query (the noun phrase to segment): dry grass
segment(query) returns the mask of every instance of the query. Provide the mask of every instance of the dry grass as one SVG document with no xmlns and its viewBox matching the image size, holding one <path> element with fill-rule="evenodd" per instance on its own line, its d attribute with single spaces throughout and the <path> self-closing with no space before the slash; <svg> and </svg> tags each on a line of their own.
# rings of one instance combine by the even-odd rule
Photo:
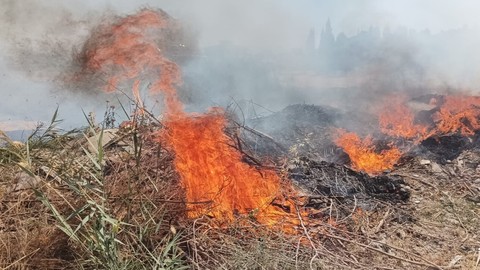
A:
<svg viewBox="0 0 480 270">
<path fill-rule="evenodd" d="M 411 206 L 415 221 L 407 226 L 402 226 L 398 224 L 391 224 L 385 233 L 384 238 L 387 243 L 391 243 L 420 255 L 426 259 L 442 266 L 451 266 L 444 268 L 465 269 L 478 269 L 480 265 L 476 261 L 479 255 L 480 239 L 478 232 L 480 227 L 480 208 L 478 204 L 467 199 L 470 192 L 475 190 L 472 183 L 479 174 L 473 170 L 463 169 L 457 173 L 453 173 L 454 164 L 445 165 L 444 172 L 434 173 L 428 166 L 415 165 L 402 168 L 397 172 L 404 175 L 412 190 Z"/>
<path fill-rule="evenodd" d="M 162 126 L 146 117 L 138 120 L 132 128 L 119 131 L 111 143 L 90 145 L 86 137 L 96 135 L 97 141 L 102 141 L 102 129 L 91 127 L 64 134 L 56 131 L 54 117 L 50 127 L 30 138 L 28 144 L 15 143 L 4 137 L 5 144 L 0 153 L 0 225 L 0 268 L 5 269 L 277 269 L 450 269 L 476 269 L 480 241 L 478 234 L 480 222 L 478 205 L 466 199 L 465 194 L 471 190 L 467 175 L 435 175 L 424 167 L 407 165 L 392 173 L 402 174 L 410 185 L 413 197 L 408 204 L 379 204 L 378 208 L 367 211 L 355 210 L 347 220 L 311 220 L 300 225 L 297 234 L 286 234 L 278 230 L 264 227 L 250 219 L 239 219 L 237 223 L 227 227 L 214 227 L 207 217 L 191 221 L 184 217 L 185 207 L 178 177 L 173 166 L 173 155 L 162 147 L 155 135 Z M 401 216 L 394 209 L 402 208 L 411 215 Z"/>
<path fill-rule="evenodd" d="M 102 142 L 102 131 L 92 126 L 85 130 L 59 135 L 54 126 L 56 122 L 55 117 L 50 127 L 32 137 L 25 145 L 15 144 L 5 137 L 1 171 L 3 175 L 1 206 L 0 255 L 2 268 L 29 269 L 63 269 L 70 267 L 89 269 L 149 269 L 153 268 L 180 269 L 184 263 L 183 252 L 179 248 L 180 234 L 173 234 L 170 230 L 170 223 L 182 210 L 177 178 L 172 166 L 172 156 L 160 148 L 152 136 L 155 126 L 149 122 L 118 135 L 126 145 L 103 148 L 101 143 L 92 145 L 86 137 L 93 136 Z"/>
</svg>

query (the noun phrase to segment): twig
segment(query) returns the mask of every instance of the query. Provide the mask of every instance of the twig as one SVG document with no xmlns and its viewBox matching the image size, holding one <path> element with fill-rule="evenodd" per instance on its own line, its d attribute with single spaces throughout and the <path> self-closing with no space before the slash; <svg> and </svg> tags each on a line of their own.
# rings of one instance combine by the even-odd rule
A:
<svg viewBox="0 0 480 270">
<path fill-rule="evenodd" d="M 252 100 L 248 101 L 252 104 L 253 104 L 271 113 L 276 113 L 276 111 L 274 111 L 263 106 L 257 103 Z"/>
<path fill-rule="evenodd" d="M 240 111 L 241 112 L 243 121 L 242 126 L 246 125 L 245 124 L 246 118 L 242 108 L 241 107 L 235 99 L 233 96 L 232 99 L 235 104 Z"/>
<path fill-rule="evenodd" d="M 479 265 L 480 261 L 480 248 L 478 248 L 478 254 L 475 266 L 477 267 Z"/>
<path fill-rule="evenodd" d="M 353 216 L 353 215 L 355 212 L 357 208 L 357 199 L 355 195 L 353 196 L 354 200 L 354 205 L 352 210 L 349 215 L 342 219 L 340 222 L 342 222 Z"/>
<path fill-rule="evenodd" d="M 258 160 L 249 154 L 244 151 L 243 149 L 241 140 L 237 133 L 236 132 L 234 136 L 235 138 L 237 147 L 233 146 L 231 146 L 237 149 L 240 153 L 247 158 L 252 161 L 255 165 L 259 166 L 264 167 Z"/>
<path fill-rule="evenodd" d="M 331 221 L 332 217 L 333 205 L 333 201 L 334 200 L 330 199 L 329 214 L 329 218 Z"/>
<path fill-rule="evenodd" d="M 378 233 L 385 222 L 390 213 L 390 209 L 388 209 L 384 215 L 384 216 L 377 226 L 376 227 L 374 231 L 374 233 Z"/>
<path fill-rule="evenodd" d="M 309 241 L 310 244 L 315 252 L 315 255 L 311 258 L 310 263 L 310 268 L 313 269 L 313 263 L 314 259 L 318 256 L 318 251 L 315 245 L 306 228 L 302 218 L 299 211 L 298 206 L 295 205 L 296 210 L 298 218 L 305 235 Z"/>
<path fill-rule="evenodd" d="M 236 125 L 240 127 L 260 137 L 265 138 L 269 140 L 281 149 L 282 151 L 287 152 L 287 149 L 283 146 L 277 142 L 270 136 L 260 131 L 254 129 L 245 125 L 241 125 L 241 124 L 235 121 L 234 122 Z"/>
<path fill-rule="evenodd" d="M 423 258 L 419 258 L 422 260 L 426 262 L 426 263 L 415 261 L 397 256 L 386 252 L 376 248 L 354 241 L 338 236 L 333 235 L 325 233 L 319 231 L 318 234 L 340 240 L 363 247 L 382 254 L 389 257 L 403 261 L 412 264 L 427 267 L 433 267 L 436 269 L 442 270 L 443 268 Z"/>
</svg>

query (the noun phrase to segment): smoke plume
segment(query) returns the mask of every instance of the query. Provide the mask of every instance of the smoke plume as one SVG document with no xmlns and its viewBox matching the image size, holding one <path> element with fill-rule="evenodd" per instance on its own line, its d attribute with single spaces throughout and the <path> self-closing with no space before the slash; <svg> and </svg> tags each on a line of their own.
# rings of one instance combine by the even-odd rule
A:
<svg viewBox="0 0 480 270">
<path fill-rule="evenodd" d="M 477 3 L 452 4 L 429 0 L 419 4 L 415 1 L 348 1 L 340 4 L 336 1 L 276 1 L 270 0 L 243 2 L 214 0 L 198 1 L 189 0 L 181 1 L 68 1 L 1 0 L 0 13 L 0 30 L 3 72 L 10 78 L 6 82 L 10 89 L 23 89 L 12 97 L 13 108 L 25 101 L 27 95 L 30 100 L 41 100 L 38 111 L 56 104 L 71 101 L 82 107 L 96 107 L 109 97 L 101 91 L 104 78 L 99 73 L 88 73 L 84 66 L 85 53 L 101 26 L 146 7 L 166 10 L 175 26 L 166 31 L 151 33 L 157 40 L 158 46 L 168 58 L 180 65 L 185 80 L 178 93 L 190 110 L 200 110 L 215 104 L 226 106 L 232 102 L 239 103 L 249 118 L 270 112 L 254 104 L 276 111 L 291 103 L 325 104 L 344 110 L 368 111 L 374 101 L 382 100 L 393 92 L 401 92 L 412 98 L 430 93 L 461 92 L 478 93 L 480 63 L 477 54 L 480 43 L 474 12 Z"/>
</svg>

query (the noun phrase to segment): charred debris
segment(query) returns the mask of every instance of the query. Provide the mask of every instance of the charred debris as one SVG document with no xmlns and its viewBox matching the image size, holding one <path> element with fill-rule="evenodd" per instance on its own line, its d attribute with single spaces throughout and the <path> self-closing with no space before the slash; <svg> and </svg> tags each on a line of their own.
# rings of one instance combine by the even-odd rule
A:
<svg viewBox="0 0 480 270">
<path fill-rule="evenodd" d="M 288 157 L 285 166 L 288 172 L 288 177 L 313 197 L 322 196 L 333 198 L 346 204 L 353 203 L 354 199 L 363 202 L 364 207 L 369 208 L 367 201 L 372 199 L 393 203 L 408 201 L 410 194 L 402 177 L 395 172 L 398 168 L 411 166 L 413 164 L 429 165 L 434 164 L 434 168 L 454 163 L 462 154 L 469 152 L 476 153 L 480 152 L 480 132 L 476 131 L 472 136 L 466 136 L 459 133 L 454 133 L 428 136 L 413 147 L 408 148 L 392 169 L 373 175 L 351 169 L 351 162 L 348 155 L 334 143 L 335 130 L 350 124 L 344 119 L 351 119 L 352 113 L 348 113 L 326 106 L 297 104 L 289 106 L 278 112 L 268 116 L 254 119 L 248 122 L 249 126 L 241 125 L 235 120 L 233 127 L 240 128 L 241 132 L 234 135 L 246 157 L 246 161 L 256 165 L 260 164 L 259 160 L 273 160 L 277 163 L 281 162 L 283 158 Z M 431 121 L 433 114 L 438 111 L 438 107 L 417 111 L 415 122 Z M 380 150 L 388 144 L 386 136 L 379 136 L 375 141 L 376 147 Z M 474 161 L 464 161 L 465 165 L 474 170 L 480 165 Z M 431 96 L 423 96 L 412 101 L 423 102 L 432 98 Z M 434 95 L 439 99 L 444 96 Z M 314 200 L 308 205 L 315 205 Z M 397 144 L 403 143 L 397 139 Z"/>
</svg>

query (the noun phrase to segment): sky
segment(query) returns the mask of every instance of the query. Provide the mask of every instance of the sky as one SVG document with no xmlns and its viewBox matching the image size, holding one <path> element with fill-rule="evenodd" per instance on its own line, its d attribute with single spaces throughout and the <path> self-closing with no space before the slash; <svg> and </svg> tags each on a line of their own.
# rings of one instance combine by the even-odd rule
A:
<svg viewBox="0 0 480 270">
<path fill-rule="evenodd" d="M 480 1 L 466 0 L 449 1 L 445 0 L 249 0 L 242 1 L 226 0 L 147 0 L 140 1 L 110 0 L 0 0 L 0 92 L 4 98 L 0 102 L 0 122 L 19 120 L 30 122 L 45 121 L 49 119 L 56 107 L 60 105 L 60 113 L 66 118 L 82 114 L 80 109 L 93 110 L 97 107 L 88 101 L 58 97 L 50 83 L 26 76 L 11 66 L 12 50 L 22 44 L 31 45 L 43 40 L 71 40 L 71 45 L 77 45 L 86 34 L 91 22 L 105 11 L 123 15 L 133 12 L 144 6 L 160 7 L 189 27 L 194 32 L 200 47 L 205 47 L 225 42 L 249 48 L 264 50 L 286 50 L 303 47 L 308 33 L 313 28 L 319 33 L 328 18 L 330 19 L 335 33 L 344 32 L 350 35 L 374 25 L 393 29 L 400 26 L 416 30 L 428 29 L 434 32 L 464 27 L 479 27 L 480 21 L 478 14 L 480 7 Z M 61 25 L 65 21 L 81 21 L 81 24 Z"/>
</svg>

